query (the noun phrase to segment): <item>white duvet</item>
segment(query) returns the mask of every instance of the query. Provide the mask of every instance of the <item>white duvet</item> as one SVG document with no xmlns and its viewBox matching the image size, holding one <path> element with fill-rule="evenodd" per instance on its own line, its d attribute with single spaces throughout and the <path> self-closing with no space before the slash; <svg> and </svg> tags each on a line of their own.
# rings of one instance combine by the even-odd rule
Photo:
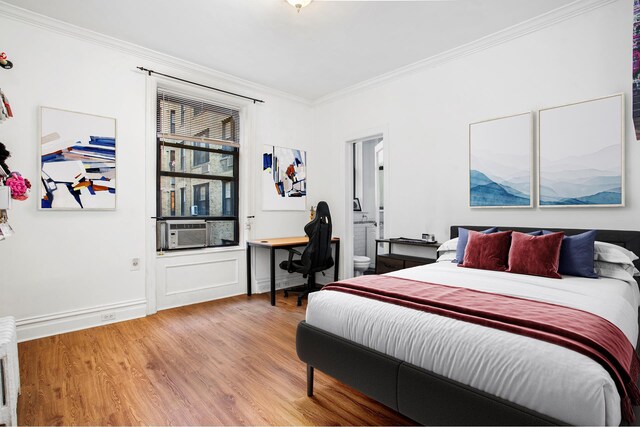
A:
<svg viewBox="0 0 640 427">
<path fill-rule="evenodd" d="M 618 425 L 621 421 L 620 398 L 611 376 L 598 363 L 583 355 L 560 346 L 515 334 L 341 292 L 321 291 L 310 295 L 306 317 L 309 324 L 399 359 L 574 425 Z M 562 280 L 499 272 L 461 268 L 452 263 L 444 262 L 393 272 L 388 275 L 420 281 L 457 286 L 548 302 L 591 312 L 616 324 L 635 347 L 638 335 L 637 313 L 640 296 L 637 285 L 614 279 L 593 279 L 564 276 Z"/>
</svg>

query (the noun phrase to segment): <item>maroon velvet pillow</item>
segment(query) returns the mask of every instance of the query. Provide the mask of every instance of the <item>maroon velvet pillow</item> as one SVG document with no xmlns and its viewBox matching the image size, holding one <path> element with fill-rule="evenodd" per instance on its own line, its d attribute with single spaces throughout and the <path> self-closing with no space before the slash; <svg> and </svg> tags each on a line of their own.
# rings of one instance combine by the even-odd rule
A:
<svg viewBox="0 0 640 427">
<path fill-rule="evenodd" d="M 469 230 L 469 239 L 465 251 L 463 263 L 459 266 L 470 268 L 500 271 L 504 271 L 507 269 L 510 243 L 512 231 L 497 232 L 490 234 L 485 234 Z"/>
<path fill-rule="evenodd" d="M 564 235 L 563 232 L 554 233 L 540 236 L 534 236 L 521 233 L 513 232 L 509 256 L 509 268 L 507 272 L 547 277 L 552 278 L 562 278 L 558 272 L 560 251 Z"/>
</svg>

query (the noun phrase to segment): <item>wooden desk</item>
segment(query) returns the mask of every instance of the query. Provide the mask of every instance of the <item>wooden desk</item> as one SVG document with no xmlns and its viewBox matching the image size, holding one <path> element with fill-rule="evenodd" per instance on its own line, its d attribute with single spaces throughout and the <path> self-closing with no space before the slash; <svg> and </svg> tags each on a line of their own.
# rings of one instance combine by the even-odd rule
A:
<svg viewBox="0 0 640 427">
<path fill-rule="evenodd" d="M 270 249 L 270 293 L 271 305 L 275 307 L 275 294 L 276 290 L 275 275 L 276 268 L 275 263 L 275 249 L 286 249 L 308 245 L 308 237 L 292 237 L 280 238 L 260 239 L 252 240 L 247 242 L 247 295 L 252 296 L 251 277 L 251 247 L 260 247 Z M 334 281 L 338 280 L 340 252 L 340 239 L 334 236 L 330 242 L 336 245 L 334 263 Z"/>
</svg>

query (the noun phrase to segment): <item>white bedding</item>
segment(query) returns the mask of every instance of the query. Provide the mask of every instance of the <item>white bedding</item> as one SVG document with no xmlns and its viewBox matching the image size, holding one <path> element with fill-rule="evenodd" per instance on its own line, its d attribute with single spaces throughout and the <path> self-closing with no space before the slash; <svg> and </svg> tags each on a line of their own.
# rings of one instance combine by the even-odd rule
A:
<svg viewBox="0 0 640 427">
<path fill-rule="evenodd" d="M 310 295 L 306 318 L 309 324 L 394 357 L 574 425 L 618 425 L 621 421 L 620 397 L 610 376 L 598 363 L 585 356 L 560 346 L 531 338 L 341 292 L 321 291 Z M 393 272 L 388 275 L 421 281 L 469 288 L 549 302 L 592 312 L 616 324 L 635 347 L 638 335 L 637 312 L 640 296 L 637 285 L 609 278 L 592 279 L 564 276 L 562 280 L 499 272 L 461 268 L 451 263 L 444 262 Z"/>
</svg>

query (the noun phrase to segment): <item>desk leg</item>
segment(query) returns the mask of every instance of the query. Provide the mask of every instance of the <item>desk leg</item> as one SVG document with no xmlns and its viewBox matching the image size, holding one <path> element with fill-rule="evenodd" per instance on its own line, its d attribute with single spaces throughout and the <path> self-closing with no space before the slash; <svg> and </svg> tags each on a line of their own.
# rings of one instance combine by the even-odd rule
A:
<svg viewBox="0 0 640 427">
<path fill-rule="evenodd" d="M 271 246 L 270 251 L 270 293 L 271 305 L 274 306 L 276 305 L 276 294 L 275 271 L 275 248 Z"/>
<path fill-rule="evenodd" d="M 334 281 L 338 281 L 339 279 L 340 256 L 340 241 L 337 241 L 336 244 L 335 252 L 335 256 L 334 275 Z"/>
<path fill-rule="evenodd" d="M 375 274 L 378 274 L 378 261 L 379 245 L 378 241 L 376 241 L 375 248 L 375 257 L 374 264 Z"/>
<path fill-rule="evenodd" d="M 251 271 L 252 270 L 251 263 L 251 247 L 247 242 L 246 250 L 246 254 L 247 274 L 247 295 L 250 296 L 252 295 Z"/>
</svg>

